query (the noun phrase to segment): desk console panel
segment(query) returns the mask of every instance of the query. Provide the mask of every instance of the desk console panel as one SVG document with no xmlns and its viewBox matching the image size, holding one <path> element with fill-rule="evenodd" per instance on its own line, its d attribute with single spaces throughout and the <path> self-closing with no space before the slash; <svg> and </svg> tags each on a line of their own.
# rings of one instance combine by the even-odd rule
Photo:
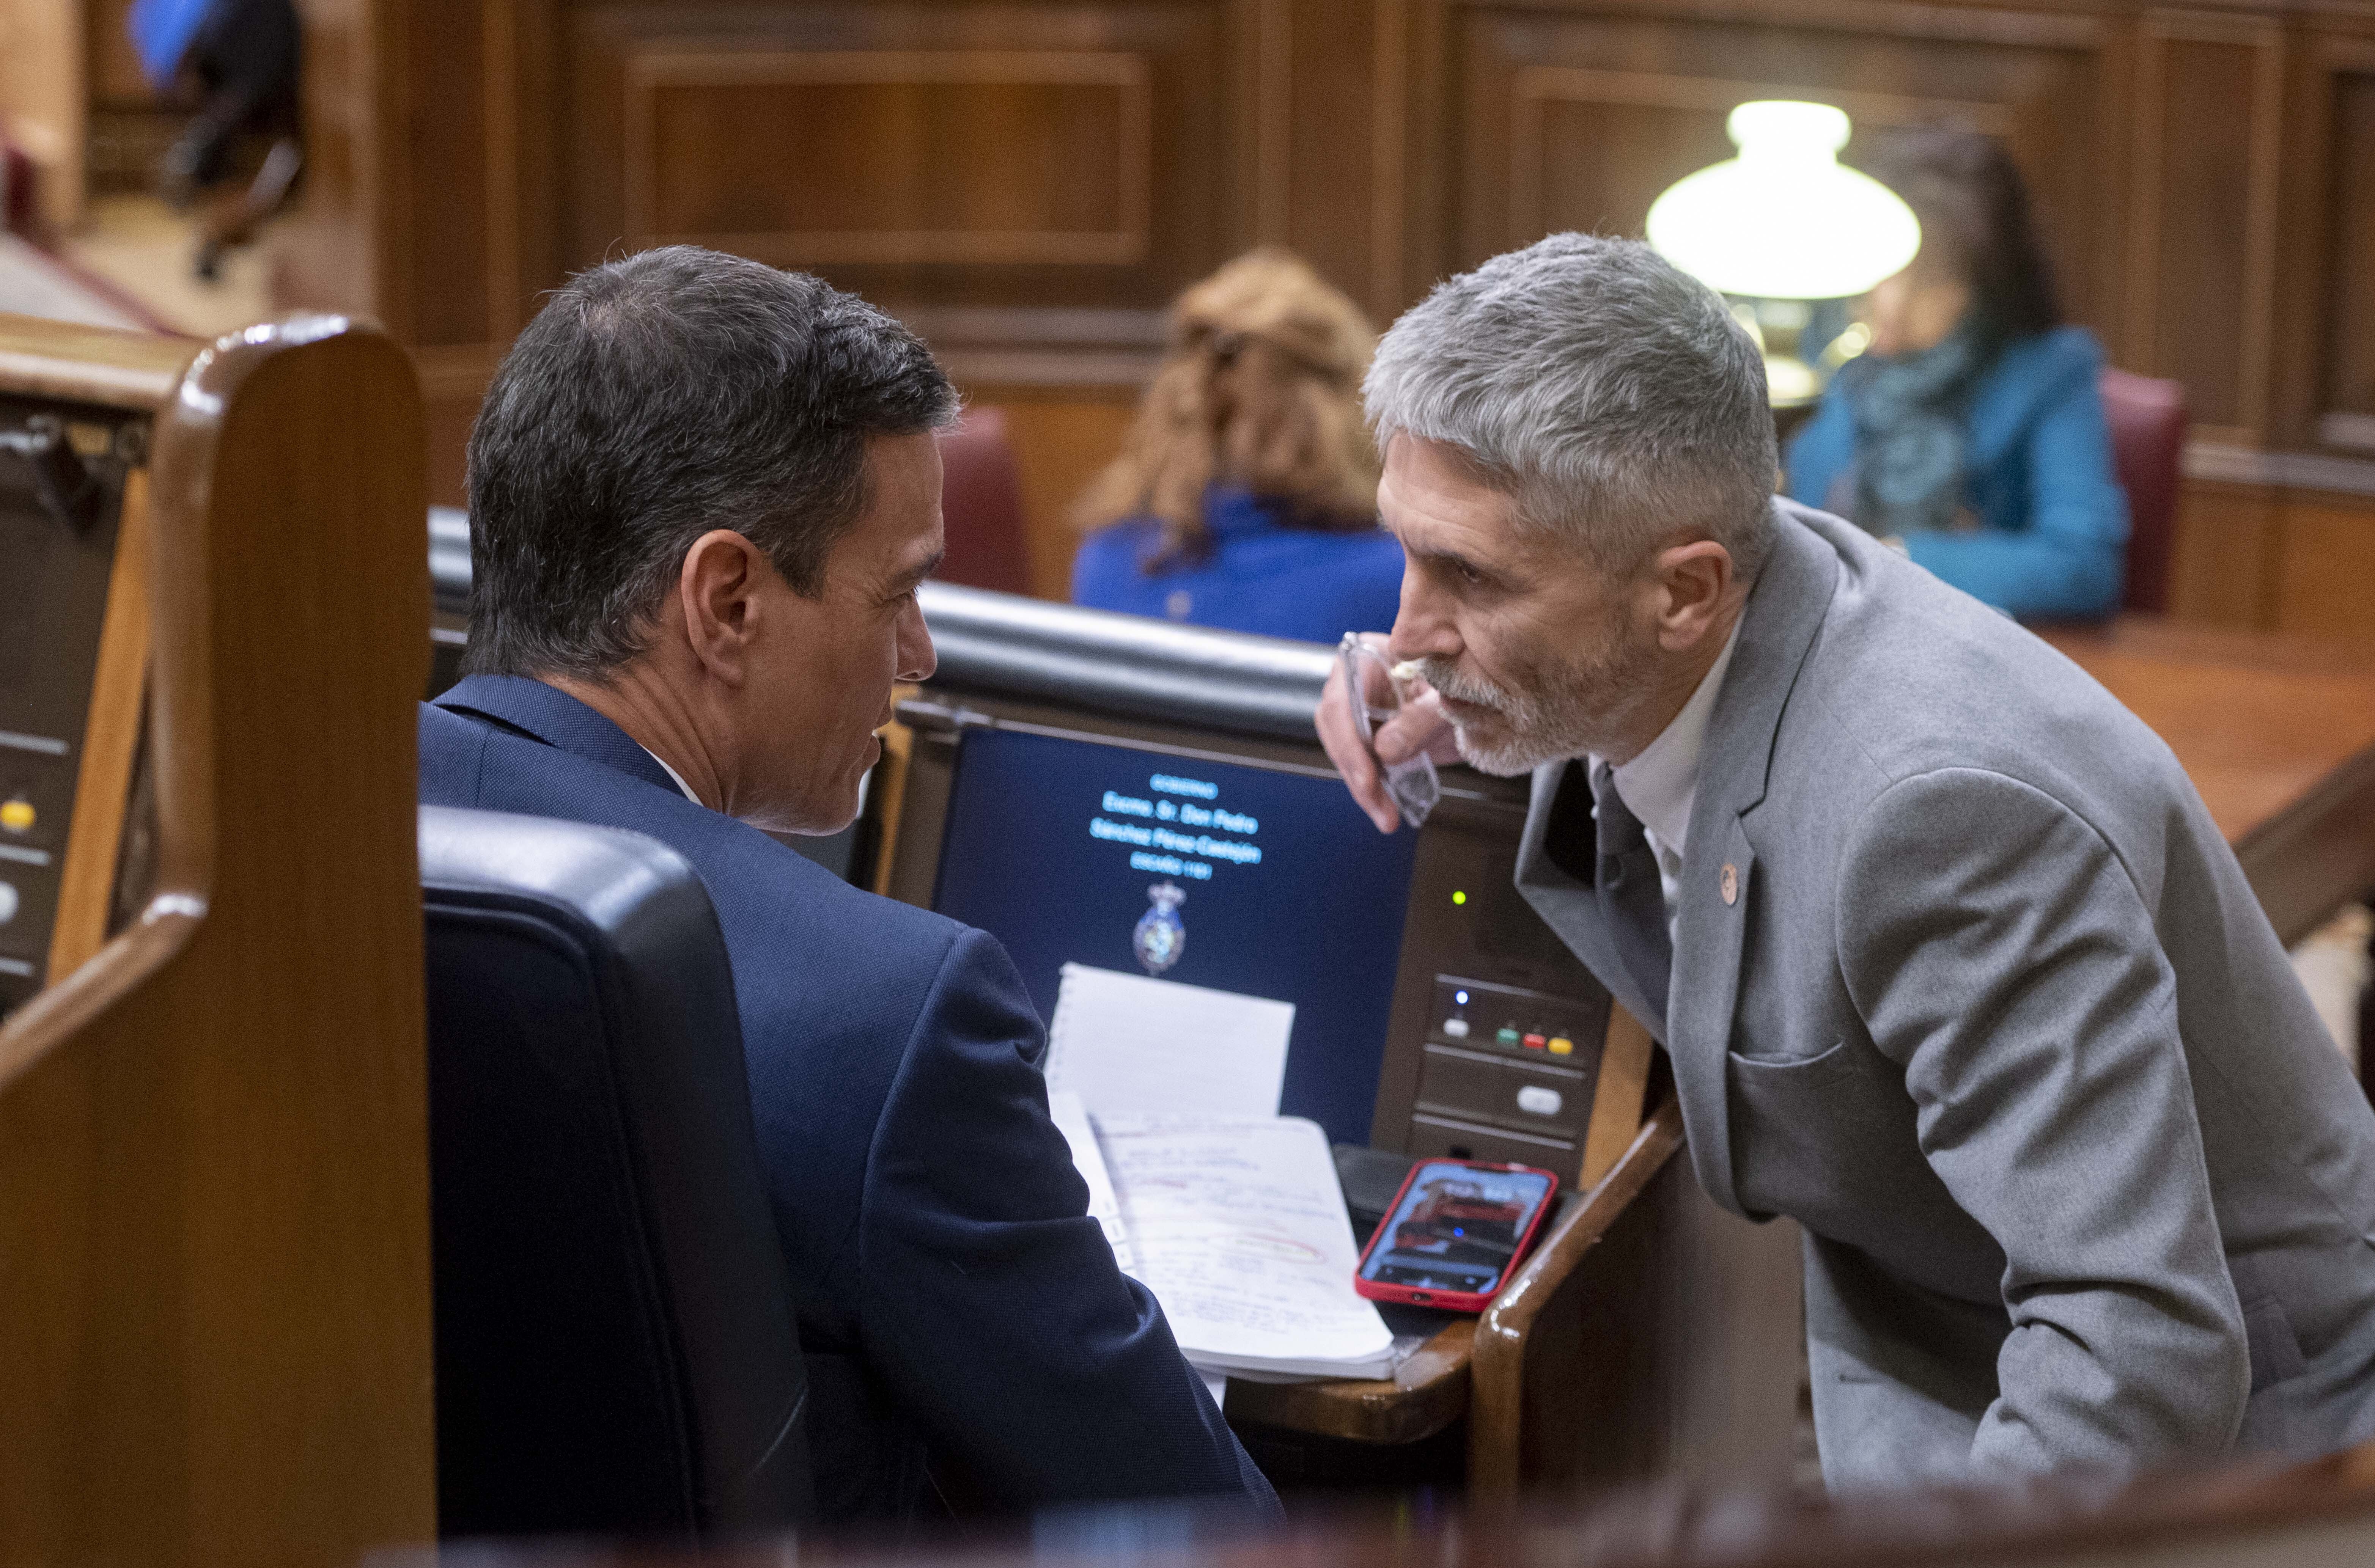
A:
<svg viewBox="0 0 2375 1568">
<path fill-rule="evenodd" d="M 1318 1116 L 1337 1140 L 1404 1152 L 1534 1163 L 1573 1184 L 1583 1171 L 1611 1008 L 1607 994 L 1509 885 L 1528 804 L 1526 779 L 1494 779 L 1454 767 L 1444 778 L 1444 797 L 1413 840 L 1372 841 L 1407 892 L 1392 965 L 1367 952 L 1376 922 L 1347 922 L 1347 941 L 1306 962 L 1371 974 L 1393 995 L 1382 1028 L 1361 1047 L 1361 1077 L 1377 1081 L 1363 1115 L 1347 1120 L 1296 1103 L 1296 1055 L 1306 1049 L 1299 1019 L 1282 1111 Z M 1127 619 L 934 587 L 926 594 L 944 675 L 899 709 L 915 739 L 901 791 L 885 888 L 906 902 L 939 909 L 953 878 L 942 853 L 972 853 L 949 831 L 966 735 L 1020 732 L 1181 759 L 1294 774 L 1341 789 L 1307 720 L 1328 662 L 1323 649 L 1148 625 L 1151 649 L 1103 650 L 1099 640 L 1139 637 Z M 1179 696 L 1242 678 L 1253 695 L 1233 723 L 1226 701 Z M 1080 893 L 1053 876 L 1022 902 L 1060 902 Z M 1272 885 L 1273 919 L 1293 926 L 1292 888 Z M 1307 918 L 1325 925 L 1331 889 L 1314 889 Z M 1100 688 L 1099 670 L 1129 670 L 1126 692 Z M 973 900 L 950 912 L 998 931 Z M 1191 880 L 1187 923 L 1193 951 L 1197 896 Z M 1228 977 L 1203 973 L 1199 984 L 1235 989 Z M 1302 709 L 1286 698 L 1302 677 Z M 1247 977 L 1245 992 L 1277 994 Z M 1181 663 L 1176 679 L 1166 678 L 1166 659 Z M 1322 975 L 1304 1005 L 1329 984 Z M 1006 663 L 1014 648 L 1032 657 Z"/>
<path fill-rule="evenodd" d="M 146 417 L 77 403 L 0 395 L 0 1017 L 6 1017 L 58 973 L 95 949 L 106 902 L 126 783 L 122 768 L 93 764 L 129 756 L 128 737 L 136 728 L 141 670 L 104 657 L 108 619 L 141 620 L 140 584 L 118 570 L 127 476 L 146 449 Z M 85 784 L 92 795 L 89 809 L 107 819 L 74 832 Z"/>
</svg>

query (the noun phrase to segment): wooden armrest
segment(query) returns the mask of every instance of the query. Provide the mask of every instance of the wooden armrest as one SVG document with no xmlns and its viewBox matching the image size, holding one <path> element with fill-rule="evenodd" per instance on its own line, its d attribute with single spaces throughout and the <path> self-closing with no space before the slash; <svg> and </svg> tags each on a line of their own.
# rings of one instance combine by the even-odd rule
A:
<svg viewBox="0 0 2375 1568">
<path fill-rule="evenodd" d="M 1642 1126 L 1613 1168 L 1557 1225 L 1483 1315 L 1473 1334 L 1470 1371 L 1469 1491 L 1472 1502 L 1515 1500 L 1519 1487 L 1520 1407 L 1525 1352 L 1532 1324 L 1585 1256 L 1603 1238 L 1624 1210 L 1637 1199 L 1685 1139 L 1679 1102 L 1669 1093 Z"/>
<path fill-rule="evenodd" d="M 1396 1368 L 1392 1378 L 1370 1380 L 1347 1379 L 1277 1384 L 1231 1378 L 1223 1412 L 1230 1419 L 1363 1443 L 1391 1444 L 1413 1443 L 1443 1430 L 1458 1419 L 1468 1406 L 1470 1347 L 1477 1322 L 1465 1316 L 1442 1327 Z"/>
</svg>

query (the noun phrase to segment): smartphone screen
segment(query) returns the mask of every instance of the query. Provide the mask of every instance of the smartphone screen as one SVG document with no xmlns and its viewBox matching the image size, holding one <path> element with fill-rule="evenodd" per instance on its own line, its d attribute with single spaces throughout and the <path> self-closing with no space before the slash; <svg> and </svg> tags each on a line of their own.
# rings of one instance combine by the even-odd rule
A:
<svg viewBox="0 0 2375 1568">
<path fill-rule="evenodd" d="M 1362 1267 L 1361 1277 L 1377 1283 L 1447 1292 L 1488 1293 L 1496 1289 L 1554 1184 L 1542 1173 L 1489 1171 L 1450 1161 L 1428 1161 L 1420 1167 Z"/>
</svg>

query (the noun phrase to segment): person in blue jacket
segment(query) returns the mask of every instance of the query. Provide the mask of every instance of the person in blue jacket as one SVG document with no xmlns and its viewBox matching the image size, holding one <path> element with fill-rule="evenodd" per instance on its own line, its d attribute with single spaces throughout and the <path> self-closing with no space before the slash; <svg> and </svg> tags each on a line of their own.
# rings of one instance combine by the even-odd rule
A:
<svg viewBox="0 0 2375 1568">
<path fill-rule="evenodd" d="M 1216 628 L 1333 643 L 1345 630 L 1391 624 L 1397 609 L 1404 559 L 1399 544 L 1376 523 L 1377 457 L 1362 418 L 1359 392 L 1376 335 L 1355 304 L 1291 253 L 1267 247 L 1240 257 L 1185 292 L 1171 309 L 1171 349 L 1143 397 L 1122 454 L 1086 489 L 1074 518 L 1089 533 L 1073 562 L 1074 603 Z"/>
<path fill-rule="evenodd" d="M 2086 619 L 2109 615 L 2121 603 L 2129 512 L 2115 475 L 2107 420 L 2097 386 L 2104 354 L 2090 332 L 2063 324 L 2017 169 L 1995 141 L 1967 131 L 1925 130 L 1904 134 L 1865 166 L 1906 199 L 1922 224 L 1921 250 L 1908 268 L 1882 283 L 1864 303 L 1870 348 L 1840 369 L 1817 411 L 1788 446 L 1787 489 L 1795 500 L 1849 517 L 1873 534 L 1901 543 L 1913 560 L 1950 584 L 2020 619 Z"/>
<path fill-rule="evenodd" d="M 706 884 L 729 951 L 762 1173 L 789 1267 L 809 1388 L 814 1485 L 823 1523 L 914 1515 L 953 1490 L 1008 1507 L 1211 1494 L 1274 1509 L 1274 1494 L 1233 1435 L 1147 1290 L 1120 1272 L 1046 1104 L 1042 1024 L 1000 944 L 979 930 L 850 887 L 769 835 L 833 832 L 853 819 L 896 682 L 928 678 L 935 658 L 915 591 L 941 556 L 940 465 L 933 432 L 954 419 L 957 395 L 921 342 L 882 312 L 815 279 L 687 246 L 644 253 L 580 275 L 550 299 L 498 369 L 469 442 L 474 610 L 465 678 L 419 714 L 421 801 L 569 819 L 649 833 L 682 854 Z"/>
</svg>

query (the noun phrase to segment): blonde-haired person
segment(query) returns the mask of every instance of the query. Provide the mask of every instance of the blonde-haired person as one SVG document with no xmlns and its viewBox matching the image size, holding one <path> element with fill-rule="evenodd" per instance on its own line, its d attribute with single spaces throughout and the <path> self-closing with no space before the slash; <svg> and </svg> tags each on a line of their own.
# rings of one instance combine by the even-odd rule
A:
<svg viewBox="0 0 2375 1568">
<path fill-rule="evenodd" d="M 1074 510 L 1088 535 L 1074 562 L 1073 600 L 1081 605 L 1307 641 L 1334 642 L 1345 629 L 1391 624 L 1404 563 L 1400 545 L 1376 525 L 1377 457 L 1361 412 L 1360 388 L 1377 337 L 1359 308 L 1293 254 L 1265 248 L 1239 257 L 1183 293 L 1171 309 L 1170 352 L 1145 394 L 1122 454 L 1093 482 Z"/>
</svg>

